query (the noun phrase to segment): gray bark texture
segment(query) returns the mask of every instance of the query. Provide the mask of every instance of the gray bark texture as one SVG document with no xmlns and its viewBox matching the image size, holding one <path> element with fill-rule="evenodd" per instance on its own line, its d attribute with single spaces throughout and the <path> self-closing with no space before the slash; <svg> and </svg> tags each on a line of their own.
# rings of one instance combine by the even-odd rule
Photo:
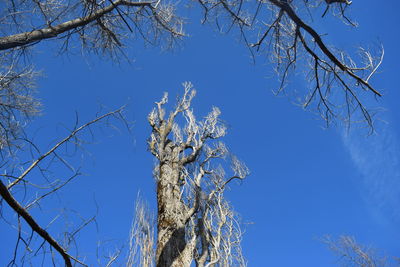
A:
<svg viewBox="0 0 400 267">
<path fill-rule="evenodd" d="M 163 156 L 163 160 L 160 164 L 159 169 L 160 173 L 157 185 L 158 219 L 158 235 L 156 256 L 157 260 L 157 266 L 187 266 L 188 262 L 187 261 L 182 253 L 186 246 L 185 223 L 185 213 L 187 212 L 187 208 L 180 198 L 180 187 L 179 183 L 180 177 L 180 171 L 183 167 L 179 159 L 179 147 L 174 147 L 170 141 L 166 146 Z"/>
</svg>

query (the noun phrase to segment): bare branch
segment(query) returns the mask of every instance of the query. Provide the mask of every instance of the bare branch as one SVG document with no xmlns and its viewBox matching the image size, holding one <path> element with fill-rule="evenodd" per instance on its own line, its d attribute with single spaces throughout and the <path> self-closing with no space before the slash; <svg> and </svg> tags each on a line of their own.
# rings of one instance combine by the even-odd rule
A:
<svg viewBox="0 0 400 267">
<path fill-rule="evenodd" d="M 383 57 L 383 50 L 379 55 L 375 55 L 364 49 L 359 57 L 359 64 L 341 50 L 330 47 L 323 39 L 322 35 L 315 30 L 312 9 L 317 9 L 323 1 L 302 1 L 276 0 L 260 1 L 256 3 L 240 0 L 227 1 L 217 0 L 203 0 L 199 2 L 203 9 L 207 20 L 215 19 L 219 28 L 224 24 L 229 25 L 236 25 L 245 44 L 260 54 L 269 56 L 280 78 L 280 84 L 276 93 L 287 92 L 285 88 L 288 83 L 291 74 L 298 69 L 298 65 L 305 63 L 305 67 L 309 70 L 306 78 L 313 83 L 308 95 L 304 99 L 303 107 L 310 107 L 312 102 L 316 110 L 328 125 L 336 120 L 341 120 L 347 123 L 353 122 L 352 117 L 361 115 L 372 131 L 373 129 L 372 111 L 364 105 L 363 91 L 367 91 L 378 97 L 383 94 L 371 85 L 371 79 L 377 72 Z M 325 0 L 326 7 L 323 17 L 329 10 L 333 10 L 332 14 L 352 26 L 357 26 L 345 15 L 345 10 L 351 5 L 351 1 L 343 0 Z M 232 16 L 232 11 L 236 16 L 245 17 L 247 13 L 252 17 L 250 26 L 242 23 L 236 18 Z M 256 40 L 250 44 L 247 40 L 256 36 Z M 303 14 L 308 17 L 310 22 L 303 18 Z"/>
<path fill-rule="evenodd" d="M 114 111 L 109 112 L 79 127 L 70 133 L 69 135 L 59 142 L 48 151 L 35 160 L 21 175 L 7 186 L 9 190 L 14 186 L 24 179 L 24 177 L 34 169 L 42 160 L 46 158 L 55 151 L 62 145 L 78 134 L 79 132 L 93 124 L 94 124 L 99 121 L 110 116 L 120 113 L 124 108 L 125 107 L 122 107 Z"/>
<path fill-rule="evenodd" d="M 58 251 L 63 258 L 66 266 L 68 267 L 72 267 L 71 260 L 70 256 L 65 250 L 46 230 L 39 226 L 39 225 L 32 217 L 26 209 L 19 204 L 17 200 L 12 196 L 8 189 L 0 179 L 0 194 L 3 198 L 13 210 L 27 222 L 33 231 L 34 231 L 39 235 L 55 249 Z"/>
<path fill-rule="evenodd" d="M 97 20 L 113 10 L 119 6 L 143 7 L 147 7 L 151 6 L 151 2 L 134 2 L 123 0 L 117 0 L 108 6 L 97 11 L 85 17 L 75 19 L 53 26 L 29 32 L 21 33 L 13 35 L 0 38 L 0 50 L 4 50 L 17 47 L 22 46 L 46 39 L 53 38 L 63 33 L 76 28 L 84 26 L 92 22 Z"/>
</svg>

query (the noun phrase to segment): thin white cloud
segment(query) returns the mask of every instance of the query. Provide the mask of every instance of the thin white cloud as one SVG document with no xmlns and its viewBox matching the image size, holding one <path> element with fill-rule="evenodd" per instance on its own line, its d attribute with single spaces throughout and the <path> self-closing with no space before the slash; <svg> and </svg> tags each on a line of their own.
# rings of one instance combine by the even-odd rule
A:
<svg viewBox="0 0 400 267">
<path fill-rule="evenodd" d="M 348 133 L 342 133 L 342 139 L 350 155 L 353 162 L 361 174 L 362 192 L 368 206 L 369 210 L 376 214 L 381 221 L 400 223 L 400 150 L 398 138 L 390 126 L 386 124 L 381 127 L 377 131 L 378 133 L 370 136 L 366 136 L 357 129 L 353 129 Z"/>
</svg>

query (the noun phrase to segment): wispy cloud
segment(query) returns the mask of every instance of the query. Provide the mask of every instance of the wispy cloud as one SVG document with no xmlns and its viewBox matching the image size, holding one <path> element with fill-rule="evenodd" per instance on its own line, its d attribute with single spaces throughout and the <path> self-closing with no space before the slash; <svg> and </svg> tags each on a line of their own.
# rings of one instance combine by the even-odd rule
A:
<svg viewBox="0 0 400 267">
<path fill-rule="evenodd" d="M 385 221 L 389 221 L 399 223 L 400 221 L 400 150 L 398 138 L 395 132 L 391 128 L 387 123 L 378 129 L 378 134 L 370 136 L 366 136 L 356 129 L 352 129 L 349 133 L 342 133 L 342 139 L 355 165 L 361 174 L 362 180 L 362 191 L 369 209 Z"/>
</svg>

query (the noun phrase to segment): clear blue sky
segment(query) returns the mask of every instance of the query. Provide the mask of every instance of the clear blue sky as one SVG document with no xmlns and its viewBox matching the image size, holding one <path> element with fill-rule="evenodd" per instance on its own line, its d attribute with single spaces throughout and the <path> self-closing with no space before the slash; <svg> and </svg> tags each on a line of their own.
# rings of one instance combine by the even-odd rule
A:
<svg viewBox="0 0 400 267">
<path fill-rule="evenodd" d="M 353 0 L 352 15 L 360 24 L 358 29 L 334 28 L 335 24 L 317 25 L 321 31 L 329 32 L 327 39 L 340 48 L 348 49 L 359 45 L 383 43 L 386 56 L 379 73 L 373 81 L 374 85 L 384 93 L 383 98 L 371 103 L 386 109 L 377 116 L 386 122 L 377 124 L 377 135 L 366 136 L 364 132 L 355 131 L 347 137 L 341 127 L 323 129 L 323 123 L 315 115 L 292 104 L 290 98 L 273 96 L 271 90 L 275 89 L 276 83 L 266 60 L 260 57 L 253 66 L 247 49 L 231 35 L 220 35 L 208 26 L 201 26 L 195 23 L 188 25 L 190 37 L 172 52 L 161 52 L 157 49 L 145 48 L 137 41 L 128 52 L 135 60 L 131 65 L 124 63 L 120 65 L 108 61 L 91 58 L 83 59 L 80 55 L 58 56 L 44 44 L 34 58 L 36 65 L 45 74 L 38 82 L 39 95 L 44 105 L 43 113 L 32 126 L 36 131 L 36 138 L 43 150 L 66 133 L 63 126 L 72 127 L 77 111 L 81 122 L 93 119 L 101 104 L 111 109 L 129 103 L 126 115 L 135 122 L 130 136 L 123 128 L 120 133 L 107 130 L 96 132 L 95 144 L 86 145 L 87 152 L 82 159 L 77 159 L 86 175 L 77 179 L 60 194 L 63 200 L 52 205 L 48 214 L 56 212 L 58 207 L 65 206 L 88 216 L 95 214 L 95 197 L 99 210 L 97 219 L 98 233 L 93 225 L 81 233 L 79 240 L 80 251 L 88 255 L 88 262 L 94 263 L 97 240 L 107 242 L 103 250 L 113 249 L 127 242 L 136 196 L 139 190 L 153 208 L 155 203 L 155 188 L 152 176 L 154 160 L 146 147 L 146 140 L 151 131 L 145 118 L 164 91 L 168 91 L 172 100 L 182 92 L 182 81 L 191 81 L 198 91 L 193 106 L 198 117 L 204 115 L 214 105 L 222 110 L 222 119 L 229 124 L 229 134 L 224 140 L 230 149 L 249 166 L 252 175 L 242 184 L 233 186 L 228 196 L 246 224 L 242 248 L 250 266 L 303 267 L 335 266 L 335 257 L 318 239 L 325 235 L 353 235 L 361 243 L 383 249 L 387 255 L 399 256 L 400 220 L 400 135 L 399 81 L 400 59 L 398 1 Z M 0 251 L 8 251 L 7 244 L 15 239 L 7 234 L 0 244 Z M 1 252 L 0 266 L 9 259 L 8 254 Z M 307 86 L 304 81 L 296 79 L 295 88 Z M 49 221 L 48 217 L 40 219 L 45 224 Z"/>
</svg>

